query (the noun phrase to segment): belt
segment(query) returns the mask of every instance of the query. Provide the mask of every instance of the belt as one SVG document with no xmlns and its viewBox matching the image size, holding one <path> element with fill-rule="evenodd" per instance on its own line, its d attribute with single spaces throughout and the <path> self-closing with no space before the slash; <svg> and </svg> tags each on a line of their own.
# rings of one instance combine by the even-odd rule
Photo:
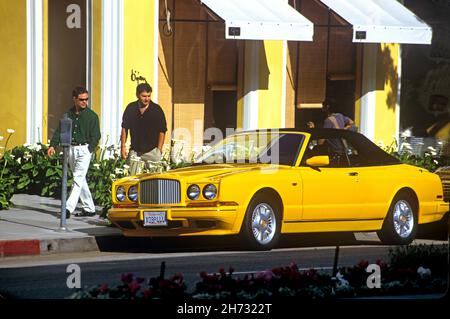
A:
<svg viewBox="0 0 450 319">
<path fill-rule="evenodd" d="M 88 143 L 71 143 L 72 146 L 79 146 L 88 145 Z"/>
</svg>

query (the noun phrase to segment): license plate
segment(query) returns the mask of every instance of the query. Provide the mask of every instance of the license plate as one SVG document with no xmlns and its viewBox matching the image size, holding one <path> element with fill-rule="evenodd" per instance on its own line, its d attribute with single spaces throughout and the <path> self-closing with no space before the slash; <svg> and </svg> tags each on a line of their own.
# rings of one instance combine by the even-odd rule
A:
<svg viewBox="0 0 450 319">
<path fill-rule="evenodd" d="M 143 225 L 146 226 L 167 226 L 166 212 L 164 211 L 154 211 L 150 212 L 144 212 L 144 221 Z"/>
</svg>

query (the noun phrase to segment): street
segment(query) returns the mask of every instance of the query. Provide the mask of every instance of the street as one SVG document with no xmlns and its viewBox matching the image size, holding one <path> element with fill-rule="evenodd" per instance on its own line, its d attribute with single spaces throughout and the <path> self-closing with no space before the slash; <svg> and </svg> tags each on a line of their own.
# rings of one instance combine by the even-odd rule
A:
<svg viewBox="0 0 450 319">
<path fill-rule="evenodd" d="M 159 275 L 161 263 L 166 262 L 165 276 L 169 277 L 176 273 L 183 273 L 188 290 L 194 288 L 195 282 L 200 280 L 199 273 L 203 271 L 210 273 L 218 272 L 220 268 L 227 270 L 232 266 L 237 276 L 244 276 L 244 274 L 288 266 L 293 262 L 300 268 L 308 269 L 312 267 L 326 271 L 332 271 L 336 244 L 340 246 L 340 250 L 338 266 L 353 266 L 363 259 L 373 263 L 378 259 L 387 260 L 389 246 L 382 246 L 373 237 L 355 236 L 350 232 L 340 234 L 317 234 L 285 236 L 277 249 L 262 252 L 241 250 L 237 238 L 191 238 L 149 239 L 114 237 L 98 240 L 100 252 L 46 255 L 31 257 L 18 257 L 4 258 L 0 260 L 0 295 L 7 298 L 43 299 L 66 298 L 75 291 L 67 287 L 66 282 L 68 277 L 67 266 L 71 264 L 79 265 L 81 272 L 81 287 L 90 287 L 105 283 L 113 286 L 120 283 L 121 274 L 130 273 L 148 279 Z M 416 243 L 444 243 L 428 240 L 420 240 Z"/>
</svg>

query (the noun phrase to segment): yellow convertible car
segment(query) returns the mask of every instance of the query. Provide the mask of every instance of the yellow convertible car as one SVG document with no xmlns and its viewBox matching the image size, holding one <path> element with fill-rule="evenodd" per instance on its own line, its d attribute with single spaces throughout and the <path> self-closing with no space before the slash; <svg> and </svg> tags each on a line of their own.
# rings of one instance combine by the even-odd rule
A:
<svg viewBox="0 0 450 319">
<path fill-rule="evenodd" d="M 113 207 L 108 212 L 109 219 L 122 230 L 125 236 L 156 236 L 224 235 L 239 234 L 253 249 L 272 249 L 282 233 L 341 232 L 377 231 L 382 242 L 388 244 L 407 244 L 414 239 L 419 224 L 439 221 L 449 209 L 448 203 L 444 201 L 442 184 L 438 176 L 422 168 L 404 164 L 381 149 L 361 134 L 345 130 L 325 129 L 312 129 L 301 131 L 291 129 L 247 131 L 228 136 L 199 157 L 191 166 L 157 174 L 142 174 L 121 179 L 114 182 L 112 192 Z"/>
</svg>

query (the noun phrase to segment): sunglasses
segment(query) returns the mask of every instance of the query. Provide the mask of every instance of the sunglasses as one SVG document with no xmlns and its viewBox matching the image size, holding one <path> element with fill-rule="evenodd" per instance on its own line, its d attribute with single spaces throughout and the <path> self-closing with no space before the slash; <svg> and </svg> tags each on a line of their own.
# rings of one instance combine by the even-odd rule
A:
<svg viewBox="0 0 450 319">
<path fill-rule="evenodd" d="M 84 102 L 86 102 L 90 99 L 88 98 L 83 99 L 79 98 L 78 98 L 79 101 Z"/>
</svg>

